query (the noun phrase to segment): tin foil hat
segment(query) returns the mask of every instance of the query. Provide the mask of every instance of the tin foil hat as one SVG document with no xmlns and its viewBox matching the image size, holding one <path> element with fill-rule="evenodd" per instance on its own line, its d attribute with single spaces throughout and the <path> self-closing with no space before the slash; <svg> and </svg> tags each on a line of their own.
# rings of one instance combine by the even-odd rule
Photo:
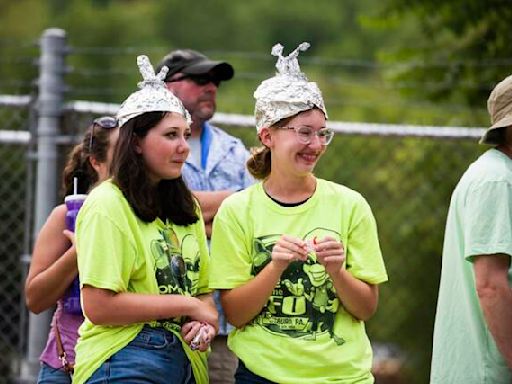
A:
<svg viewBox="0 0 512 384">
<path fill-rule="evenodd" d="M 256 128 L 258 132 L 264 127 L 268 127 L 285 118 L 293 116 L 300 112 L 308 110 L 316 107 L 323 111 L 327 119 L 327 114 L 321 92 L 315 82 L 309 82 L 305 74 L 301 72 L 298 61 L 299 52 L 307 50 L 310 46 L 311 45 L 305 41 L 286 57 L 282 56 L 283 46 L 279 44 L 274 45 L 272 49 L 271 54 L 278 57 L 276 65 L 277 71 L 275 76 L 263 81 L 258 87 L 254 93 L 255 102 L 255 112 Z"/>
<path fill-rule="evenodd" d="M 181 101 L 170 91 L 166 88 L 163 80 L 168 72 L 168 68 L 164 66 L 159 73 L 155 75 L 155 72 L 147 56 L 142 55 L 137 57 L 137 64 L 144 81 L 137 83 L 140 90 L 133 93 L 123 102 L 117 114 L 120 128 L 129 120 L 142 114 L 148 112 L 158 111 L 173 112 L 180 114 L 187 120 L 188 124 L 192 123 L 189 112 L 184 107 Z"/>
</svg>

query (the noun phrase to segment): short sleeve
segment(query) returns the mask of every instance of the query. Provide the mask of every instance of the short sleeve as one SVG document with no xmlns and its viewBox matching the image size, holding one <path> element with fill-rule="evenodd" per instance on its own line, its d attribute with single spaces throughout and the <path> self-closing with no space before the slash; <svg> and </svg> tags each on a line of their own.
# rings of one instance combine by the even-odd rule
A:
<svg viewBox="0 0 512 384">
<path fill-rule="evenodd" d="M 240 222 L 234 213 L 234 208 L 223 204 L 215 217 L 212 231 L 211 244 L 210 288 L 215 289 L 231 289 L 244 284 L 252 278 L 251 273 L 251 257 L 250 244 L 248 244 L 247 237 Z"/>
<path fill-rule="evenodd" d="M 355 277 L 371 284 L 378 284 L 387 281 L 388 279 L 380 248 L 376 222 L 370 207 L 363 197 L 355 206 L 352 219 L 353 224 L 349 230 L 346 253 L 347 270 Z"/>
<path fill-rule="evenodd" d="M 488 181 L 468 190 L 465 203 L 463 220 L 464 224 L 464 258 L 470 258 L 473 256 L 500 253 L 512 255 L 512 186 L 508 183 L 504 181 Z"/>
<path fill-rule="evenodd" d="M 98 209 L 88 209 L 85 205 L 80 213 L 76 231 L 77 245 L 77 256 L 80 282 L 82 286 L 86 284 L 98 288 L 107 289 L 117 292 L 124 292 L 128 290 L 128 284 L 136 258 L 135 248 L 129 240 L 130 236 L 122 232 L 118 226 L 106 215 L 102 214 Z"/>
</svg>

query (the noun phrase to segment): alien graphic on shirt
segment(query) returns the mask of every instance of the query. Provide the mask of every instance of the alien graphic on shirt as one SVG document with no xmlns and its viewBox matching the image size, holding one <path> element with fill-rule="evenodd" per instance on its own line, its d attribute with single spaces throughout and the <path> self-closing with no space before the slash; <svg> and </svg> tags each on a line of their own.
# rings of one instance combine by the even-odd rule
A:
<svg viewBox="0 0 512 384">
<path fill-rule="evenodd" d="M 284 333 L 291 337 L 300 337 L 306 340 L 315 340 L 318 335 L 328 333 L 336 344 L 340 345 L 345 342 L 341 336 L 334 334 L 334 325 L 335 315 L 341 305 L 332 282 L 322 265 L 317 262 L 315 253 L 311 251 L 306 262 L 297 261 L 291 262 L 287 269 L 282 273 L 281 277 L 267 303 L 255 321 L 271 332 Z M 280 235 L 268 235 L 253 239 L 253 259 L 252 272 L 254 276 L 258 273 L 270 262 L 272 250 Z M 340 239 L 339 234 L 325 228 L 317 228 L 306 235 L 304 239 L 322 238 L 328 235 Z"/>
<path fill-rule="evenodd" d="M 195 237 L 191 234 L 186 234 L 180 241 L 175 231 L 169 225 L 159 230 L 161 237 L 152 241 L 151 246 L 151 250 L 155 260 L 155 275 L 159 289 L 161 294 L 177 294 L 189 296 L 196 294 L 199 277 L 200 261 L 199 246 Z"/>
</svg>

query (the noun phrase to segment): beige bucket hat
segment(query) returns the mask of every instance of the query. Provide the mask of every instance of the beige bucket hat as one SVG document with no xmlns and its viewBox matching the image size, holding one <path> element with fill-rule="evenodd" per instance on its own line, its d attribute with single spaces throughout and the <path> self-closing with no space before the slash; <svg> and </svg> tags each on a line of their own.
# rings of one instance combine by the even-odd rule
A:
<svg viewBox="0 0 512 384">
<path fill-rule="evenodd" d="M 512 126 L 512 75 L 510 75 L 495 86 L 488 99 L 487 104 L 488 111 L 491 119 L 491 126 L 486 131 L 479 142 L 483 144 L 495 145 L 500 143 L 494 142 L 492 132 L 497 129 Z"/>
</svg>

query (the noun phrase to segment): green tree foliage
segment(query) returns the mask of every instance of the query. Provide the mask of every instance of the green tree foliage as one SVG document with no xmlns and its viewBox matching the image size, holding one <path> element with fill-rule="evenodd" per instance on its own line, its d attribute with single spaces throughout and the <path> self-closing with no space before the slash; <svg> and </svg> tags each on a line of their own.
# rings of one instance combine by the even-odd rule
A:
<svg viewBox="0 0 512 384">
<path fill-rule="evenodd" d="M 386 7 L 383 12 L 390 27 L 411 19 L 417 23 L 419 35 L 415 43 L 411 44 L 410 40 L 405 39 L 394 49 L 382 49 L 381 56 L 384 63 L 407 62 L 402 68 L 395 68 L 387 73 L 395 82 L 414 84 L 419 82 L 427 85 L 421 88 L 412 87 L 404 89 L 408 95 L 421 93 L 433 100 L 442 101 L 452 100 L 481 107 L 494 85 L 509 74 L 512 61 L 512 47 L 509 41 L 512 10 L 508 1 L 500 0 L 483 1 L 479 0 L 452 0 L 448 1 L 428 0 L 412 2 L 407 0 L 385 0 Z"/>
<path fill-rule="evenodd" d="M 487 122 L 483 97 L 476 104 L 479 108 L 468 109 L 464 98 L 452 98 L 441 103 L 424 99 L 430 88 L 438 89 L 441 81 L 428 77 L 405 78 L 409 69 L 421 67 L 411 57 L 414 50 L 427 44 L 415 14 L 388 11 L 387 19 L 380 18 L 386 3 L 378 0 L 346 0 L 342 2 L 319 0 L 314 2 L 263 0 L 252 2 L 221 0 L 187 2 L 180 0 L 156 0 L 149 2 L 137 0 L 98 0 L 92 1 L 66 0 L 24 0 L 14 1 L 0 0 L 0 93 L 29 93 L 33 88 L 37 70 L 37 42 L 44 28 L 63 28 L 67 33 L 70 50 L 67 60 L 69 67 L 67 82 L 69 86 L 68 98 L 118 102 L 133 90 L 139 76 L 134 67 L 136 54 L 148 54 L 155 64 L 172 48 L 191 47 L 202 51 L 214 58 L 229 60 L 236 68 L 235 81 L 224 84 L 219 101 L 222 111 L 252 114 L 253 102 L 252 93 L 260 81 L 274 73 L 274 60 L 269 54 L 271 46 L 280 41 L 289 52 L 304 40 L 313 45 L 301 58 L 302 66 L 311 79 L 319 83 L 324 92 L 331 119 L 353 121 L 448 125 L 481 125 Z M 438 76 L 449 77 L 451 72 L 440 66 Z M 440 49 L 438 55 L 446 55 L 445 50 Z M 388 0 L 397 5 L 400 0 Z"/>
</svg>

